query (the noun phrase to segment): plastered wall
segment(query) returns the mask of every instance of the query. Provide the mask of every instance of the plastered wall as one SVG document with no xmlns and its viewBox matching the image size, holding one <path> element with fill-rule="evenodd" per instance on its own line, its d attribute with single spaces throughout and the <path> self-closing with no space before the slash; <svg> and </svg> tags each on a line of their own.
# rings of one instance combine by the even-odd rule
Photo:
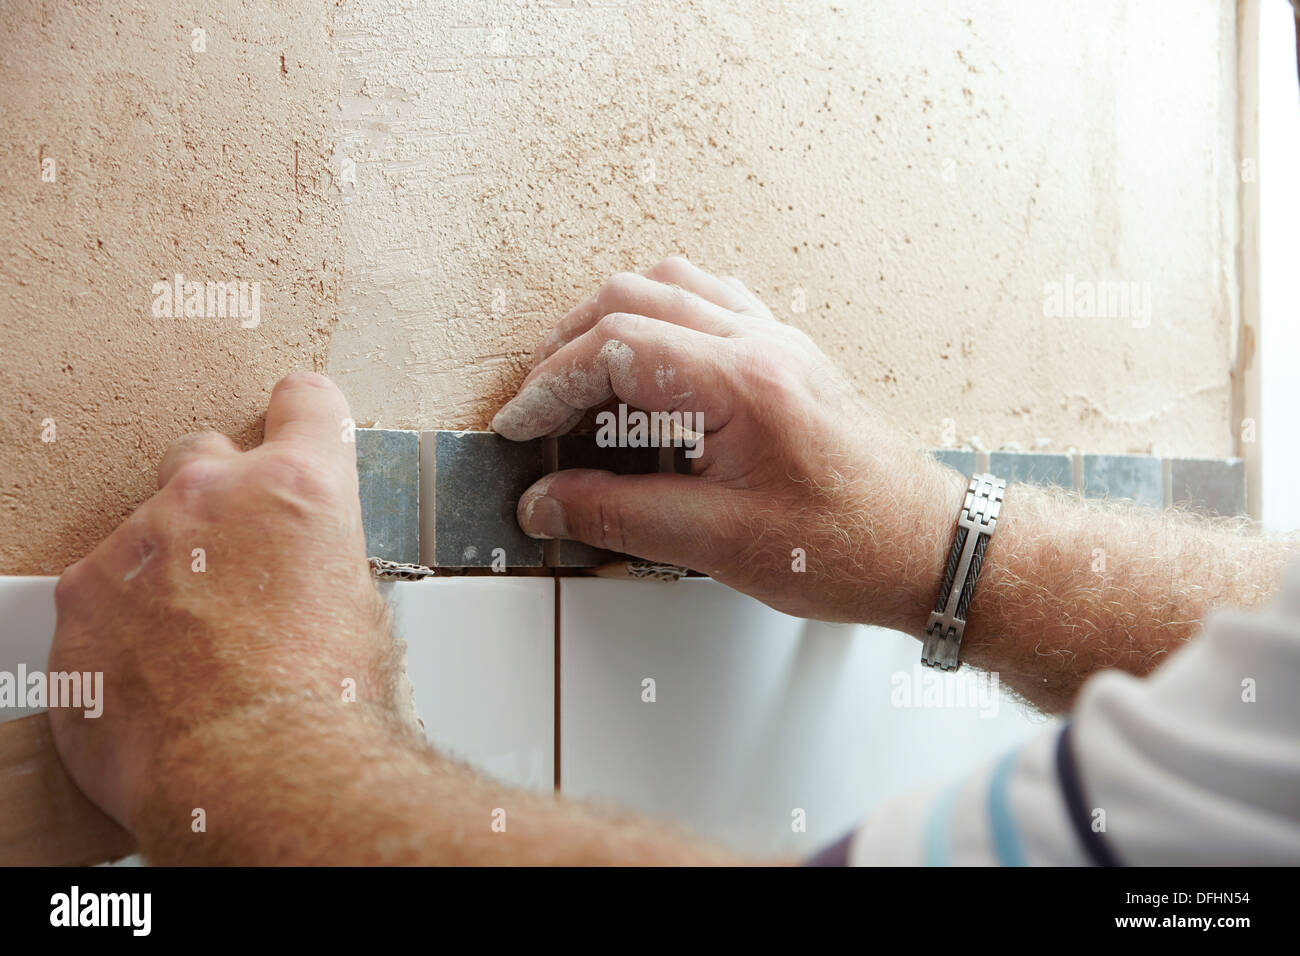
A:
<svg viewBox="0 0 1300 956">
<path fill-rule="evenodd" d="M 804 327 L 919 444 L 1205 455 L 1232 453 L 1231 379 L 1237 330 L 1234 3 L 1002 0 L 852 4 L 654 0 L 626 4 L 315 2 L 153 4 L 148 10 L 116 1 L 81 5 L 10 4 L 0 22 L 0 183 L 0 396 L 4 408 L 0 470 L 0 573 L 58 573 L 151 491 L 155 460 L 177 434 L 214 426 L 255 442 L 269 385 L 291 367 L 324 368 L 343 386 L 362 425 L 482 428 L 516 383 L 541 331 L 610 273 L 678 252 L 746 280 L 782 318 Z M 174 275 L 261 282 L 260 322 L 153 315 L 152 284 Z M 57 180 L 41 181 L 44 157 L 57 159 Z M 57 422 L 57 441 L 41 442 L 45 419 Z"/>
<path fill-rule="evenodd" d="M 169 442 L 197 428 L 219 428 L 246 444 L 257 441 L 269 388 L 284 372 L 301 367 L 323 369 L 339 291 L 341 249 L 338 207 L 327 191 L 334 84 L 326 4 L 300 0 L 253 4 L 227 0 L 196 3 L 42 3 L 12 0 L 0 16 L 0 475 L 0 573 L 55 574 L 81 556 L 156 488 L 156 466 Z M 154 284 L 180 273 L 186 282 L 247 282 L 250 318 L 155 316 Z M 252 283 L 258 283 L 258 323 L 252 326 Z"/>
</svg>

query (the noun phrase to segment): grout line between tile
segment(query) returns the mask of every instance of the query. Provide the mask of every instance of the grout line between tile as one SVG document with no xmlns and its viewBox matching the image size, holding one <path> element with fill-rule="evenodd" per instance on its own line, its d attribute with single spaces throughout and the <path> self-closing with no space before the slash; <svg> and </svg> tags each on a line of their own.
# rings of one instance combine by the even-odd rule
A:
<svg viewBox="0 0 1300 956">
<path fill-rule="evenodd" d="M 554 587 L 553 610 L 554 668 L 553 707 L 553 789 L 558 794 L 561 789 L 561 635 L 560 631 L 561 609 L 560 605 L 561 595 L 561 577 L 557 570 L 553 572 Z"/>
<path fill-rule="evenodd" d="M 554 583 L 553 602 L 553 758 L 553 790 L 558 794 L 561 789 L 561 639 L 560 630 L 561 608 L 561 576 L 559 567 L 559 540 L 548 540 L 543 543 L 543 564 L 550 567 Z M 558 470 L 558 438 L 543 438 L 542 450 L 544 473 L 549 474 Z"/>
<path fill-rule="evenodd" d="M 542 465 L 544 474 L 551 474 L 559 470 L 558 461 L 558 439 L 553 437 L 544 437 L 542 441 Z M 542 559 L 544 567 L 557 567 L 560 563 L 560 541 L 556 539 L 543 540 L 542 547 L 543 555 Z"/>
</svg>

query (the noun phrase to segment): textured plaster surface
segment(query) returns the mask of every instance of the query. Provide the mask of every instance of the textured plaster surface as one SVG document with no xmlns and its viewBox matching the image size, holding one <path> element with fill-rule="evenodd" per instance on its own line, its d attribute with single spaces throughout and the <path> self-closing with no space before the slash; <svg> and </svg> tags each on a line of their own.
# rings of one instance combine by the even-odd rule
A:
<svg viewBox="0 0 1300 956">
<path fill-rule="evenodd" d="M 541 332 L 612 272 L 683 252 L 710 269 L 741 275 L 783 319 L 802 326 L 918 444 L 1211 456 L 1231 454 L 1229 360 L 1237 313 L 1233 3 L 1171 6 L 1155 0 L 900 2 L 852 4 L 656 0 L 618 5 L 367 1 L 112 3 L 8 5 L 0 22 L 0 397 L 0 573 L 56 573 L 86 551 L 152 490 L 156 463 L 172 438 L 208 426 L 254 443 L 270 385 L 292 367 L 323 367 L 343 385 L 359 423 L 424 429 L 483 428 L 518 383 Z M 151 285 L 180 271 L 190 278 L 261 283 L 261 325 L 242 330 L 234 319 L 154 318 Z M 1046 283 L 1132 282 L 1150 291 L 1149 321 L 1116 314 L 1057 319 L 1044 314 Z M 56 160 L 56 182 L 40 181 L 42 159 Z M 206 29 L 207 52 L 191 50 L 193 28 Z M 57 441 L 40 441 L 45 420 L 56 422 Z"/>
<path fill-rule="evenodd" d="M 287 370 L 322 367 L 336 305 L 341 257 L 336 209 L 328 197 L 328 117 L 336 92 L 326 3 L 304 0 L 252 3 L 206 0 L 192 4 L 7 2 L 0 23 L 0 355 L 0 573 L 56 574 L 87 551 L 156 488 L 156 466 L 170 441 L 198 428 L 218 428 L 245 444 L 258 442 L 269 389 Z M 178 273 L 190 280 L 259 282 L 259 325 L 243 329 L 239 318 L 155 317 L 153 284 Z M 54 160 L 54 182 L 41 181 L 43 159 Z M 204 52 L 194 50 L 195 28 L 203 29 Z"/>
<path fill-rule="evenodd" d="M 1153 0 L 922 2 L 847 4 L 657 0 L 617 5 L 345 2 L 336 22 L 342 81 L 338 167 L 351 173 L 342 186 L 346 281 L 328 368 L 347 390 L 358 418 L 391 427 L 482 428 L 524 375 L 526 359 L 544 329 L 615 270 L 647 267 L 666 253 L 683 252 L 705 267 L 742 276 L 783 319 L 807 329 L 871 399 L 927 446 L 951 443 L 1039 450 L 1230 454 L 1230 348 L 1237 308 L 1234 19 L 1230 1 L 1178 7 Z M 1047 284 L 1073 289 L 1119 281 L 1150 303 L 1149 315 L 1075 301 L 1071 317 L 1047 315 Z"/>
</svg>

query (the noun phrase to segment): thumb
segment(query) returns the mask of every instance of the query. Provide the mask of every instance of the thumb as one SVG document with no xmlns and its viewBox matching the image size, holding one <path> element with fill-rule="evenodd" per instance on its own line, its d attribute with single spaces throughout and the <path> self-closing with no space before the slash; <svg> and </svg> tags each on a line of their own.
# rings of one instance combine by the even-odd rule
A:
<svg viewBox="0 0 1300 956">
<path fill-rule="evenodd" d="M 521 496 L 517 510 L 518 522 L 527 535 L 539 538 L 564 538 L 658 562 L 676 564 L 708 572 L 721 545 L 733 537 L 734 523 L 724 489 L 699 477 L 666 473 L 627 475 L 592 469 L 573 469 L 557 472 L 540 479 Z"/>
</svg>

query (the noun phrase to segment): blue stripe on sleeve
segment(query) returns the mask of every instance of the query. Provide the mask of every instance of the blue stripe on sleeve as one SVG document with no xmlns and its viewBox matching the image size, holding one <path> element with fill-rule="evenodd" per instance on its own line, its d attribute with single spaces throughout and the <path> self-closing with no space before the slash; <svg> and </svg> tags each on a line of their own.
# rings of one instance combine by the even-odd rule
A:
<svg viewBox="0 0 1300 956">
<path fill-rule="evenodd" d="M 932 867 L 951 866 L 951 835 L 953 811 L 958 790 L 960 783 L 953 785 L 936 800 L 927 819 L 924 837 L 924 865 Z"/>
<path fill-rule="evenodd" d="M 1008 790 L 1010 780 L 1021 751 L 1018 747 L 1007 754 L 999 761 L 992 774 L 989 787 L 988 806 L 994 851 L 999 866 L 1020 867 L 1028 865 L 1010 805 Z"/>
</svg>

